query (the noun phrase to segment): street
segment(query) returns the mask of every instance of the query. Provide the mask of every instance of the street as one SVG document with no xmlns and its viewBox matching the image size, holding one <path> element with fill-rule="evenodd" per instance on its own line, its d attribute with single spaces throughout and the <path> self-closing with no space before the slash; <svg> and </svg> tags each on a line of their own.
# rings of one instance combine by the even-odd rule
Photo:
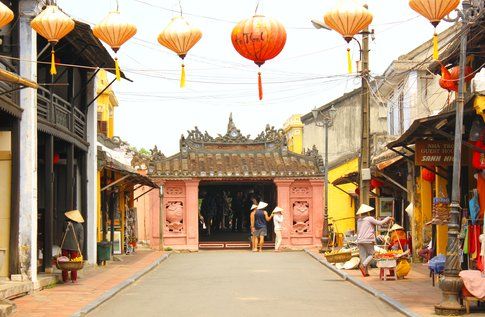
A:
<svg viewBox="0 0 485 317">
<path fill-rule="evenodd" d="M 345 316 L 402 316 L 382 301 L 340 278 L 303 252 L 289 252 L 277 253 L 270 251 L 255 253 L 247 251 L 203 251 L 196 253 L 188 253 L 174 254 L 154 270 L 121 292 L 94 311 L 88 316 L 232 316 Z"/>
</svg>

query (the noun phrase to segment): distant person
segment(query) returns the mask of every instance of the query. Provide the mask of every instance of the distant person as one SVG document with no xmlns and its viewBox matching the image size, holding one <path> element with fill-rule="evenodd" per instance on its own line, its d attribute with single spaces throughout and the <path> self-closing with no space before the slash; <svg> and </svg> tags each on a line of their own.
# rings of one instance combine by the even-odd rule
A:
<svg viewBox="0 0 485 317">
<path fill-rule="evenodd" d="M 267 222 L 272 219 L 273 215 L 269 216 L 264 209 L 269 205 L 266 203 L 261 201 L 258 205 L 256 211 L 252 215 L 251 219 L 252 227 L 252 231 L 259 246 L 259 252 L 261 252 L 264 244 L 264 240 L 267 235 Z"/>
<path fill-rule="evenodd" d="M 84 220 L 79 210 L 73 210 L 65 213 L 66 223 L 62 242 L 61 243 L 62 256 L 67 257 L 71 260 L 76 259 L 82 258 L 82 253 L 84 238 L 84 228 L 82 224 Z M 70 271 L 71 279 L 72 283 L 75 283 L 77 280 L 77 270 Z M 63 269 L 62 274 L 62 279 L 65 284 L 68 280 L 68 271 Z"/>
<path fill-rule="evenodd" d="M 380 221 L 371 216 L 370 212 L 374 210 L 374 208 L 363 203 L 359 208 L 356 214 L 359 217 L 357 221 L 357 245 L 359 250 L 360 262 L 359 268 L 361 272 L 364 277 L 369 276 L 368 271 L 368 267 L 370 263 L 373 258 L 375 241 L 376 238 L 375 233 L 375 226 L 385 224 L 394 220 L 395 219 L 391 217 L 387 217 Z"/>
<path fill-rule="evenodd" d="M 255 235 L 254 234 L 254 215 L 256 211 L 258 206 L 257 204 L 253 204 L 250 208 L 250 231 L 251 237 L 250 235 L 251 241 L 251 247 L 253 252 L 256 252 L 257 250 L 257 239 Z"/>
<path fill-rule="evenodd" d="M 272 213 L 273 221 L 274 225 L 275 239 L 275 251 L 278 252 L 280 251 L 281 241 L 282 243 L 282 234 L 284 218 L 282 213 L 283 209 L 279 207 L 275 207 L 275 208 Z"/>
<path fill-rule="evenodd" d="M 238 191 L 233 197 L 231 203 L 232 217 L 232 221 L 231 223 L 232 227 L 232 231 L 236 231 L 240 232 L 242 230 L 243 214 L 243 196 L 242 192 Z"/>
<path fill-rule="evenodd" d="M 408 244 L 407 236 L 405 231 L 403 227 L 398 224 L 394 224 L 390 229 L 389 231 L 390 235 L 390 242 L 389 249 L 392 250 L 399 250 L 406 251 L 409 249 Z"/>
<path fill-rule="evenodd" d="M 212 232 L 212 229 L 216 213 L 217 206 L 216 205 L 214 194 L 210 192 L 205 195 L 205 196 L 202 202 L 200 210 L 202 216 L 206 225 L 207 231 L 207 235 L 210 236 Z"/>
</svg>

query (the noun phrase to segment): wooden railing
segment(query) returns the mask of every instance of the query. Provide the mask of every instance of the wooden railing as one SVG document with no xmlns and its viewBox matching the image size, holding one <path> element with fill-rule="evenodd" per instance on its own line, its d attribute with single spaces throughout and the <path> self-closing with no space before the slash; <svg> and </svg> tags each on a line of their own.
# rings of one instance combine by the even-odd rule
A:
<svg viewBox="0 0 485 317">
<path fill-rule="evenodd" d="M 50 91 L 40 86 L 37 91 L 38 93 L 38 118 L 41 118 L 54 125 L 54 126 L 72 134 L 84 140 L 86 139 L 86 118 L 83 112 L 72 104 L 55 94 L 52 94 L 52 101 Z"/>
</svg>

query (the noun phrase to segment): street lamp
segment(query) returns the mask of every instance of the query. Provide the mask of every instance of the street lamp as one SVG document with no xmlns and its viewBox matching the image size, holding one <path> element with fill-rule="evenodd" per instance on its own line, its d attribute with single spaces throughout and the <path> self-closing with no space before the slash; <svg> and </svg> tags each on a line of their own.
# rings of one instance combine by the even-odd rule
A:
<svg viewBox="0 0 485 317">
<path fill-rule="evenodd" d="M 325 128 L 325 140 L 324 145 L 325 149 L 324 168 L 324 206 L 323 225 L 321 241 L 322 243 L 322 250 L 324 251 L 328 250 L 329 241 L 328 220 L 328 189 L 329 185 L 328 176 L 328 128 L 332 126 L 336 115 L 337 111 L 333 105 L 331 107 L 323 110 L 313 109 L 312 112 L 313 118 L 316 126 Z"/>
<path fill-rule="evenodd" d="M 460 257 L 459 253 L 460 247 L 460 243 L 458 236 L 460 230 L 461 210 L 460 203 L 461 194 L 460 190 L 462 138 L 463 112 L 465 104 L 464 99 L 465 70 L 467 43 L 467 37 L 468 29 L 472 23 L 476 22 L 476 18 L 479 18 L 485 7 L 483 0 L 462 0 L 462 10 L 456 9 L 457 15 L 454 19 L 445 18 L 446 21 L 453 22 L 462 21 L 459 63 L 460 73 L 458 85 L 458 95 L 456 99 L 456 115 L 454 145 L 453 176 L 452 187 L 452 198 L 450 216 L 450 220 L 448 224 L 448 238 L 446 260 L 444 272 L 444 276 L 440 281 L 440 288 L 442 291 L 442 302 L 434 307 L 437 315 L 449 315 L 464 314 L 464 307 L 459 303 L 459 292 L 463 284 L 459 276 L 461 268 Z"/>
</svg>

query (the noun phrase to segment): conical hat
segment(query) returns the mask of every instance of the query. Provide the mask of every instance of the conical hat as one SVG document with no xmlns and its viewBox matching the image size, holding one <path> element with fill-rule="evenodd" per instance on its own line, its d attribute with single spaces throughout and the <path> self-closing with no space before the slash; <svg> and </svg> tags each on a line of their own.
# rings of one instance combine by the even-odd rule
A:
<svg viewBox="0 0 485 317">
<path fill-rule="evenodd" d="M 74 221 L 79 223 L 83 223 L 84 221 L 84 220 L 79 210 L 70 210 L 72 211 L 65 212 L 65 216 L 70 219 Z"/>
<path fill-rule="evenodd" d="M 278 213 L 279 212 L 280 213 L 284 210 L 282 208 L 277 206 L 277 208 L 276 206 L 272 213 Z"/>
<path fill-rule="evenodd" d="M 252 204 L 254 205 L 252 205 L 250 210 L 254 210 L 254 209 L 258 208 L 258 205 Z"/>
<path fill-rule="evenodd" d="M 374 210 L 374 208 L 365 204 L 361 204 L 361 205 L 358 210 L 356 214 L 357 215 L 358 215 L 370 212 L 370 211 Z"/>
<path fill-rule="evenodd" d="M 257 207 L 257 209 L 261 210 L 267 207 L 268 205 L 268 204 L 262 201 L 260 202 L 259 203 Z"/>
<path fill-rule="evenodd" d="M 394 224 L 389 230 L 390 231 L 400 230 L 404 229 L 403 227 L 398 224 Z"/>
</svg>

